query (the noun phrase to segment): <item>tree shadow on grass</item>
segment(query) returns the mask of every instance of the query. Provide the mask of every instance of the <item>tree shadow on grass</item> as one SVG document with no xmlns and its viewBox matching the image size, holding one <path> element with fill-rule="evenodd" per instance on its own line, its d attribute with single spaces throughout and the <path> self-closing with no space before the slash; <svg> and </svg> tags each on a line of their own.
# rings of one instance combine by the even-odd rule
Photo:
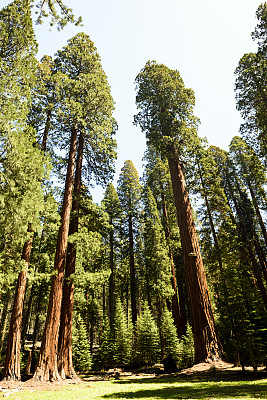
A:
<svg viewBox="0 0 267 400">
<path fill-rule="evenodd" d="M 144 373 L 142 378 L 137 378 L 125 379 L 116 381 L 116 384 L 143 383 L 141 384 L 162 383 L 187 382 L 230 382 L 228 381 L 234 382 L 255 381 L 265 379 L 267 379 L 267 372 L 259 372 L 256 377 L 252 372 L 248 371 L 244 373 L 239 371 L 233 370 L 227 370 L 216 370 L 202 371 L 195 373 L 188 373 L 190 374 L 182 373 L 156 376 L 152 377 L 146 377 Z"/>
<path fill-rule="evenodd" d="M 165 399 L 205 399 L 214 398 L 212 399 L 221 398 L 226 398 L 230 399 L 237 398 L 243 398 L 249 396 L 256 399 L 267 399 L 267 384 L 261 384 L 259 381 L 259 384 L 255 385 L 246 384 L 236 385 L 227 384 L 222 386 L 218 385 L 212 387 L 207 384 L 193 384 L 189 386 L 180 385 L 178 386 L 169 386 L 152 389 L 144 389 L 142 386 L 140 390 L 126 392 L 119 392 L 103 396 L 107 399 Z"/>
<path fill-rule="evenodd" d="M 262 374 L 256 378 L 251 374 L 241 374 L 234 371 L 222 371 L 219 373 L 214 372 L 204 372 L 188 375 L 183 374 L 176 376 L 131 379 L 114 382 L 118 389 L 125 384 L 138 384 L 137 390 L 127 391 L 119 391 L 115 393 L 103 396 L 107 399 L 160 399 L 191 399 L 228 398 L 228 399 L 248 397 L 258 399 L 267 399 L 267 381 L 258 380 L 266 378 L 266 374 Z M 148 387 L 149 384 L 155 388 Z M 159 387 L 154 387 L 159 383 Z"/>
</svg>

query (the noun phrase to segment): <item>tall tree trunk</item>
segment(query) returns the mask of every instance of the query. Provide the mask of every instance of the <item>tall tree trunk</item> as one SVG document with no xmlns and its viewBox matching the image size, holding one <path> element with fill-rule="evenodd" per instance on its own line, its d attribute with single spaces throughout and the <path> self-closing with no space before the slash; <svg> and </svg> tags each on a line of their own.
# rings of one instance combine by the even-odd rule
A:
<svg viewBox="0 0 267 400">
<path fill-rule="evenodd" d="M 196 231 L 190 201 L 186 191 L 185 182 L 181 166 L 178 160 L 175 149 L 171 147 L 171 151 L 168 160 L 173 190 L 178 222 L 180 233 L 186 280 L 189 297 L 193 328 L 195 353 L 195 362 L 197 363 L 212 359 L 220 359 L 222 350 L 217 335 L 206 278 Z"/>
<path fill-rule="evenodd" d="M 178 299 L 178 293 L 175 267 L 173 255 L 172 246 L 169 243 L 169 256 L 171 261 L 171 270 L 172 274 L 171 281 L 172 287 L 174 291 L 174 295 L 172 297 L 172 314 L 176 328 L 177 332 L 179 338 L 186 334 L 186 322 L 182 321 L 181 314 L 180 305 Z M 171 239 L 169 223 L 167 208 L 164 190 L 163 186 L 162 181 L 160 183 L 161 193 L 163 216 L 165 223 L 165 235 L 167 242 L 170 243 L 170 239 Z M 178 288 L 182 289 L 180 286 Z M 180 296 L 182 295 L 180 292 Z"/>
<path fill-rule="evenodd" d="M 136 286 L 136 274 L 135 269 L 134 252 L 133 231 L 132 222 L 132 218 L 131 213 L 128 218 L 129 232 L 129 241 L 130 261 L 130 286 L 131 298 L 131 302 L 132 320 L 133 324 L 135 324 L 137 320 L 137 308 L 136 293 L 137 295 Z"/>
<path fill-rule="evenodd" d="M 23 305 L 26 287 L 27 279 L 27 273 L 29 262 L 33 239 L 33 236 L 31 224 L 28 224 L 28 231 L 31 235 L 29 240 L 25 242 L 23 247 L 22 258 L 25 262 L 23 269 L 20 273 L 18 277 L 15 293 L 14 301 L 11 318 L 9 331 L 7 345 L 6 357 L 4 371 L 3 375 L 5 379 L 10 380 L 21 380 L 20 369 L 20 361 L 21 339 L 21 327 L 22 321 Z"/>
<path fill-rule="evenodd" d="M 58 350 L 58 369 L 61 377 L 64 379 L 65 377 L 70 378 L 75 378 L 76 374 L 74 370 L 72 356 L 72 329 L 73 311 L 74 289 L 74 283 L 72 277 L 75 271 L 76 253 L 75 243 L 68 243 L 65 270 L 65 277 L 63 287 L 63 294 L 61 311 Z M 78 218 L 80 199 L 82 169 L 83 151 L 84 136 L 82 131 L 79 136 L 74 183 L 72 207 L 72 214 L 69 229 L 69 236 L 77 232 L 78 232 Z"/>
<path fill-rule="evenodd" d="M 60 317 L 64 271 L 68 236 L 70 215 L 72 202 L 72 193 L 76 151 L 77 135 L 77 125 L 75 124 L 72 129 L 67 171 L 61 217 L 61 225 L 59 230 L 55 258 L 54 265 L 55 273 L 52 278 L 52 284 L 50 293 L 48 309 L 43 337 L 39 356 L 34 374 L 34 379 L 44 381 L 60 379 L 57 366 L 58 333 L 60 322 Z"/>
</svg>

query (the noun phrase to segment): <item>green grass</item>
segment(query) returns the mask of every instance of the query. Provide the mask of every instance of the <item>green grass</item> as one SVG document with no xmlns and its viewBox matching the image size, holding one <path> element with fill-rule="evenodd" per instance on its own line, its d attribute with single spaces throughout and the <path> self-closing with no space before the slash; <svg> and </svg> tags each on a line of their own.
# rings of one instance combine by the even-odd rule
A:
<svg viewBox="0 0 267 400">
<path fill-rule="evenodd" d="M 170 400 L 183 399 L 215 400 L 256 399 L 267 399 L 267 379 L 265 378 L 256 380 L 251 377 L 246 377 L 242 379 L 234 375 L 203 374 L 187 377 L 145 378 L 103 381 L 85 381 L 80 384 L 70 384 L 64 387 L 60 390 L 41 391 L 37 390 L 31 392 L 27 390 L 16 393 L 8 397 L 10 399 L 24 400 L 28 399 L 33 400 L 117 400 L 139 399 L 137 400 L 157 400 L 166 399 Z"/>
</svg>

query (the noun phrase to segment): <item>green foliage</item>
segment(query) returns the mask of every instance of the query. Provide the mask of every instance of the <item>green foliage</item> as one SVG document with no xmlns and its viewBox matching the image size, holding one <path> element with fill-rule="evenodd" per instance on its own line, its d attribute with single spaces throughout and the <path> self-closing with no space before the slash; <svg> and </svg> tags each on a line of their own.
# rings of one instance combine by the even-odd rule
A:
<svg viewBox="0 0 267 400">
<path fill-rule="evenodd" d="M 141 313 L 137 319 L 136 332 L 136 360 L 139 365 L 151 365 L 159 361 L 160 353 L 160 342 L 159 333 L 158 329 L 151 312 L 147 304 L 145 304 L 143 309 Z"/>
<path fill-rule="evenodd" d="M 132 360 L 133 350 L 133 327 L 131 321 L 127 317 L 121 302 L 117 300 L 114 322 L 114 360 L 118 366 L 126 366 L 130 364 Z"/>
<path fill-rule="evenodd" d="M 100 363 L 101 369 L 106 369 L 113 364 L 114 348 L 114 340 L 110 327 L 108 317 L 104 316 L 102 325 L 102 329 L 100 343 L 100 347 L 98 351 L 98 356 Z"/>
<path fill-rule="evenodd" d="M 145 132 L 149 146 L 153 146 L 161 154 L 165 156 L 169 151 L 169 147 L 175 147 L 180 157 L 186 153 L 185 149 L 189 148 L 195 138 L 198 121 L 193 114 L 193 110 L 195 99 L 193 91 L 184 87 L 183 81 L 178 71 L 170 69 L 162 64 L 158 64 L 154 61 L 148 61 L 145 66 L 137 76 L 135 81 L 137 90 L 136 101 L 137 108 L 142 110 L 134 117 L 135 124 L 139 124 L 142 131 Z"/>
<path fill-rule="evenodd" d="M 184 335 L 180 341 L 179 359 L 177 365 L 180 368 L 188 368 L 194 365 L 194 339 L 193 335 L 192 330 L 189 324 L 187 326 L 187 331 L 186 335 Z"/>
<path fill-rule="evenodd" d="M 165 308 L 162 313 L 160 328 L 161 343 L 162 351 L 162 357 L 165 358 L 170 354 L 177 363 L 179 360 L 181 348 L 177 334 L 177 330 L 174 323 L 171 312 L 166 308 Z"/>
<path fill-rule="evenodd" d="M 0 11 L 0 26 L 1 30 L 0 49 L 0 69 L 2 78 L 0 85 L 0 148 L 1 152 L 0 161 L 0 241 L 3 251 L 0 256 L 5 265 L 3 272 L 23 269 L 20 259 L 23 243 L 30 237 L 27 231 L 29 222 L 34 230 L 38 228 L 40 215 L 43 209 L 43 180 L 49 168 L 47 162 L 36 145 L 35 133 L 32 129 L 26 126 L 26 118 L 31 100 L 31 91 L 36 81 L 36 61 L 35 56 L 37 48 L 32 25 L 29 0 L 14 1 Z"/>
<path fill-rule="evenodd" d="M 15 0 L 6 7 L 0 10 L 0 29 L 1 33 L 0 44 L 0 72 L 1 76 L 0 87 L 0 122 L 1 126 L 0 139 L 0 149 L 1 147 L 1 136 L 12 127 L 17 127 L 18 123 L 23 123 L 26 118 L 31 99 L 31 89 L 35 86 L 36 78 L 35 74 L 37 62 L 35 56 L 37 49 L 37 44 L 35 40 L 32 23 L 29 0 Z"/>
<path fill-rule="evenodd" d="M 57 72 L 56 76 L 57 108 L 55 130 L 57 133 L 57 144 L 61 150 L 65 150 L 67 141 L 74 126 L 84 135 L 84 150 L 83 154 L 85 162 L 83 168 L 83 172 L 89 183 L 93 178 L 96 183 L 104 185 L 110 180 L 114 172 L 114 161 L 116 158 L 116 142 L 113 137 L 117 127 L 116 122 L 112 114 L 114 109 L 114 105 L 106 75 L 101 65 L 99 56 L 93 42 L 90 40 L 89 36 L 84 33 L 79 33 L 68 41 L 68 45 L 66 46 L 56 54 L 55 65 Z M 62 137 L 62 132 L 68 132 L 67 137 Z"/>
<path fill-rule="evenodd" d="M 37 0 L 36 3 L 37 24 L 43 23 L 43 19 L 50 16 L 50 27 L 57 23 L 57 29 L 60 30 L 64 28 L 69 22 L 77 26 L 80 26 L 82 22 L 81 16 L 76 19 L 71 8 L 67 7 L 62 0 Z"/>
<path fill-rule="evenodd" d="M 82 318 L 79 313 L 74 319 L 75 323 L 73 331 L 73 359 L 74 367 L 77 372 L 87 372 L 90 368 L 92 364 L 92 361 L 90 352 L 90 348 L 87 331 Z"/>
<path fill-rule="evenodd" d="M 171 313 L 165 308 L 162 315 L 160 328 L 161 334 L 162 353 L 164 358 L 171 354 L 176 363 L 176 364 L 179 369 L 190 368 L 194 363 L 194 339 L 191 327 L 187 323 L 187 330 L 186 335 L 182 336 L 182 338 L 178 340 L 177 332 Z"/>
<path fill-rule="evenodd" d="M 154 198 L 151 190 L 149 187 L 145 187 L 143 196 L 144 208 L 144 246 L 145 268 L 148 295 L 158 300 L 166 298 L 170 298 L 173 293 L 171 286 L 171 262 L 169 256 L 169 249 L 166 242 L 165 235 L 161 222 L 155 199 Z"/>
</svg>

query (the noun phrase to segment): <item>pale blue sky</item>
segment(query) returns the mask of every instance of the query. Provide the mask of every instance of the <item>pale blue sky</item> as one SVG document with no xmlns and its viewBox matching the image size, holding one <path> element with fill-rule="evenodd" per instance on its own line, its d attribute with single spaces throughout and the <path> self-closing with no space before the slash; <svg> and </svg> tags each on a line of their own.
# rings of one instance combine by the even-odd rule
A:
<svg viewBox="0 0 267 400">
<path fill-rule="evenodd" d="M 235 77 L 234 72 L 240 58 L 246 52 L 255 51 L 256 47 L 250 36 L 256 24 L 255 12 L 262 1 L 256 0 L 109 0 L 66 0 L 66 4 L 73 8 L 76 15 L 82 15 L 84 25 L 81 29 L 69 26 L 59 33 L 55 28 L 50 33 L 46 24 L 36 28 L 40 57 L 44 54 L 52 55 L 66 44 L 67 40 L 80 31 L 89 34 L 100 54 L 103 67 L 107 75 L 116 106 L 115 116 L 120 127 L 117 134 L 118 150 L 117 171 L 114 184 L 126 159 L 131 159 L 142 176 L 142 159 L 145 149 L 145 138 L 138 128 L 132 124 L 135 107 L 134 79 L 140 70 L 148 60 L 154 60 L 180 72 L 186 86 L 194 90 L 196 98 L 195 114 L 201 119 L 199 135 L 207 137 L 210 144 L 227 149 L 232 137 L 237 135 L 241 120 L 235 107 L 234 86 Z M 95 201 L 99 202 L 102 198 L 102 191 L 95 189 L 93 193 Z M 1 0 L 1 4 L 6 5 L 10 1 Z"/>
</svg>

